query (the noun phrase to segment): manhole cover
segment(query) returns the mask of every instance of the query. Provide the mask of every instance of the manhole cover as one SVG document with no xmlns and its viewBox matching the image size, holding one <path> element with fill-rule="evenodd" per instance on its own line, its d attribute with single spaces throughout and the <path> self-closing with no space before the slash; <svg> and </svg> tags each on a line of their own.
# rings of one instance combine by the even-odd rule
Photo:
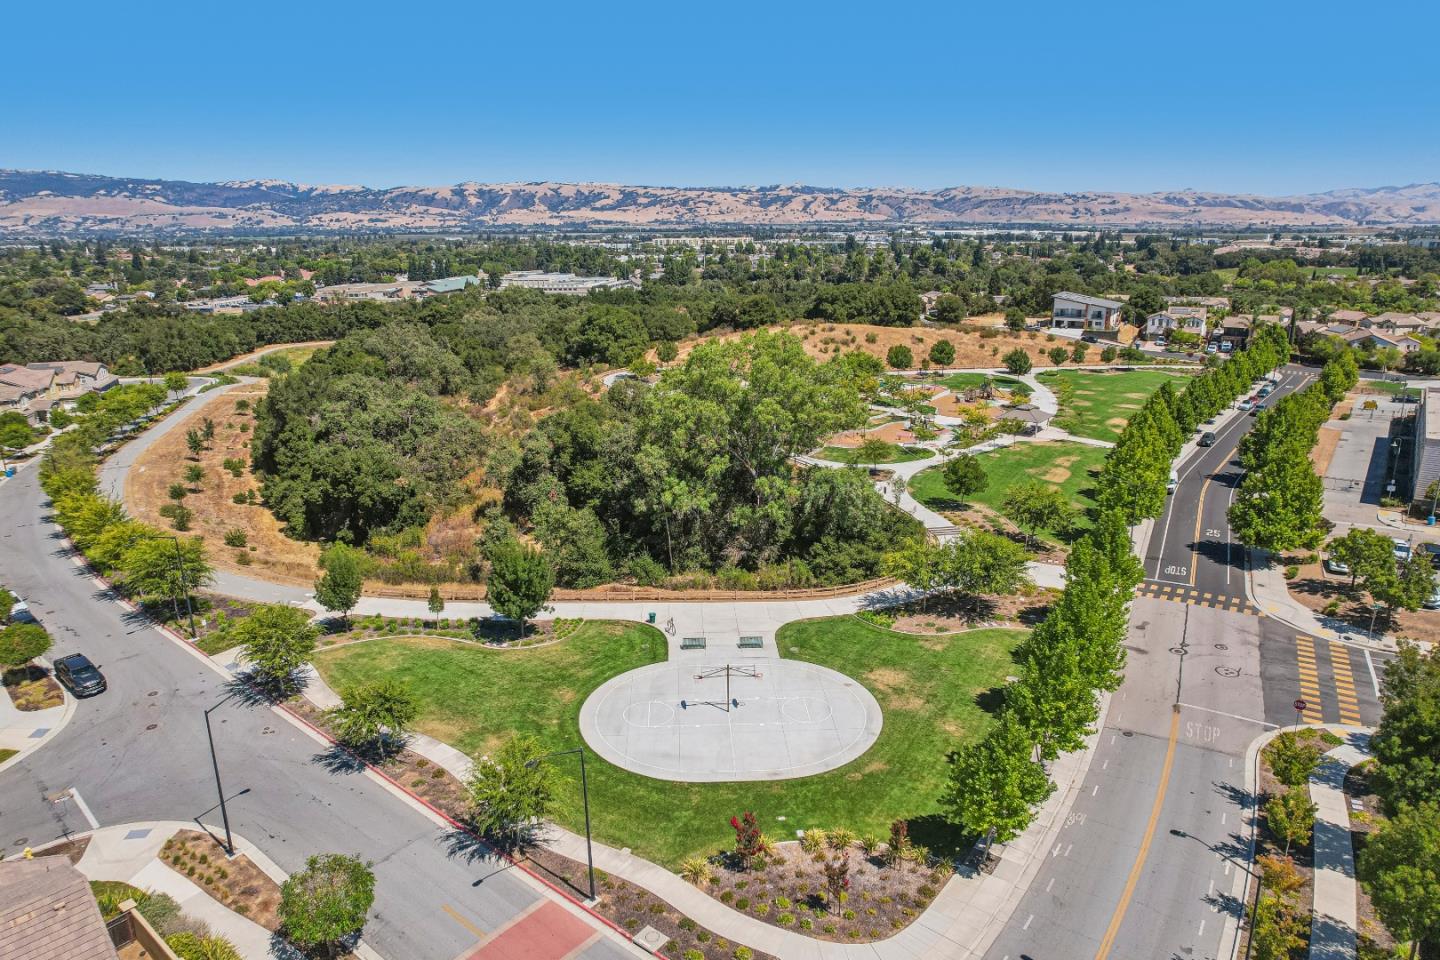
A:
<svg viewBox="0 0 1440 960">
<path fill-rule="evenodd" d="M 151 723 L 153 724 L 149 724 L 144 728 L 148 731 L 150 731 L 158 728 L 158 724 Z"/>
<path fill-rule="evenodd" d="M 1223 643 L 1218 643 L 1214 645 L 1214 649 L 1224 651 L 1229 649 L 1228 645 Z"/>
<path fill-rule="evenodd" d="M 1179 655 L 1184 655 L 1187 651 L 1182 647 L 1169 647 L 1169 652 Z"/>
<path fill-rule="evenodd" d="M 1239 676 L 1241 671 L 1237 668 L 1222 666 L 1215 669 L 1216 674 L 1225 678 L 1234 678 Z"/>
<path fill-rule="evenodd" d="M 146 694 L 147 697 L 154 697 L 158 695 L 158 691 L 151 691 Z"/>
<path fill-rule="evenodd" d="M 1131 738 L 1135 735 L 1133 731 L 1122 731 L 1122 736 L 1127 738 Z"/>
</svg>

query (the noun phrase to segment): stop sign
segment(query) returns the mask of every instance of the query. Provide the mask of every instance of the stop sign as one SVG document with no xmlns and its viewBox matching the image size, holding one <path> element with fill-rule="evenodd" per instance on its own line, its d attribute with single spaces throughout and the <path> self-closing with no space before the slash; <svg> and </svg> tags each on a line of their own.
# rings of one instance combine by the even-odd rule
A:
<svg viewBox="0 0 1440 960">
<path fill-rule="evenodd" d="M 1298 712 L 1303 712 L 1307 709 L 1308 705 L 1307 701 L 1303 699 L 1296 699 L 1293 704 L 1294 709 Z"/>
</svg>

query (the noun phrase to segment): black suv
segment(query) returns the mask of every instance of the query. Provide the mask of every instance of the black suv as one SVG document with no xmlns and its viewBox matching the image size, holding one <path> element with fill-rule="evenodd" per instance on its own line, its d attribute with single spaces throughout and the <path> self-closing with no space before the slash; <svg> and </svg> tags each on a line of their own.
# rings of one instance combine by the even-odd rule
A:
<svg viewBox="0 0 1440 960">
<path fill-rule="evenodd" d="M 1198 440 L 1198 446 L 1203 447 L 1208 447 L 1213 445 L 1216 441 L 1216 436 L 1213 432 L 1205 431 Z"/>
<path fill-rule="evenodd" d="M 86 656 L 79 654 L 70 654 L 54 661 L 54 676 L 77 697 L 86 697 L 99 694 L 107 689 L 105 678 Z"/>
</svg>

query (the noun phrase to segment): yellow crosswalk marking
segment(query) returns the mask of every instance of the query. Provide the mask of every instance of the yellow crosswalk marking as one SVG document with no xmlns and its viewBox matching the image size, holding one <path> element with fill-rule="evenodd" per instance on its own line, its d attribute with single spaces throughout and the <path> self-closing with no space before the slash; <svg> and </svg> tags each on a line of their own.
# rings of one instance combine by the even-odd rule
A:
<svg viewBox="0 0 1440 960">
<path fill-rule="evenodd" d="M 1358 725 L 1361 721 L 1358 700 L 1355 693 L 1348 649 L 1344 645 L 1331 641 L 1330 652 L 1341 721 L 1342 723 Z"/>
</svg>

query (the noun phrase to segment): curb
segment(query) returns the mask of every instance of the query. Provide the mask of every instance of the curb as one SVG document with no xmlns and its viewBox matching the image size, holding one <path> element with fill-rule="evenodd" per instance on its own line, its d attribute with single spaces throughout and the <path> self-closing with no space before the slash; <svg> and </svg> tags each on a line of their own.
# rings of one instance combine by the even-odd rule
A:
<svg viewBox="0 0 1440 960">
<path fill-rule="evenodd" d="M 47 730 L 46 734 L 22 748 L 15 755 L 0 763 L 0 773 L 19 763 L 41 748 L 64 729 L 72 719 L 78 707 L 78 701 L 56 680 L 56 685 L 61 689 L 64 709 L 58 722 Z M 36 662 L 45 660 L 45 658 L 36 658 Z M 44 665 L 49 666 L 47 660 Z"/>
</svg>

